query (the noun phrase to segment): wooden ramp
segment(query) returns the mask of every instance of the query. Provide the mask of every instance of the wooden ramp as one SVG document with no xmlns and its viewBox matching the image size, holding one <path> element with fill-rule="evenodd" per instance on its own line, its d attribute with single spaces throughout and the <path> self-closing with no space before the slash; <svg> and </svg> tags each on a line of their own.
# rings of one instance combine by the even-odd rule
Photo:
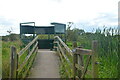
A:
<svg viewBox="0 0 120 80">
<path fill-rule="evenodd" d="M 59 66 L 58 62 L 59 60 L 55 52 L 53 51 L 51 51 L 47 49 L 39 49 L 38 51 L 38 55 L 37 53 L 36 58 L 33 64 L 33 67 L 31 68 L 30 75 L 29 74 L 28 78 L 60 78 L 59 71 Z"/>
</svg>

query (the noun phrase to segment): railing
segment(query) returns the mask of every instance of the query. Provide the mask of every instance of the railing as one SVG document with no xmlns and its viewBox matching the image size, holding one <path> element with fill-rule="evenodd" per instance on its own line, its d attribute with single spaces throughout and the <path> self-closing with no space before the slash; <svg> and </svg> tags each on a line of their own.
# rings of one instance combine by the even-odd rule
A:
<svg viewBox="0 0 120 80">
<path fill-rule="evenodd" d="M 10 74 L 10 78 L 25 78 L 27 75 L 31 67 L 37 53 L 38 49 L 37 44 L 38 46 L 37 38 L 38 40 L 38 36 L 33 40 L 24 48 L 18 53 L 16 52 L 16 48 L 13 46 L 11 46 L 11 59 Z"/>
<path fill-rule="evenodd" d="M 65 69 L 65 73 L 66 77 L 71 78 L 73 77 L 73 66 L 72 68 L 73 64 L 73 62 L 72 64 L 73 60 L 72 56 L 73 58 L 73 53 L 71 49 L 57 36 L 55 36 L 55 41 L 54 42 L 55 46 L 54 47 L 59 55 L 61 62 L 62 65 Z"/>
<path fill-rule="evenodd" d="M 85 75 L 88 74 L 92 74 L 92 78 L 98 78 L 98 66 L 97 62 L 98 64 L 97 59 L 97 41 L 93 41 L 92 44 L 92 50 L 85 49 L 81 48 L 77 48 L 73 49 L 73 51 L 57 36 L 55 36 L 54 47 L 57 52 L 59 55 L 62 66 L 63 65 L 65 72 L 64 76 L 65 75 L 68 75 L 65 77 L 70 78 L 76 79 L 85 78 Z M 91 67 L 92 67 L 91 71 L 87 69 L 91 69 L 88 66 L 90 65 L 91 62 Z"/>
<path fill-rule="evenodd" d="M 92 44 L 92 50 L 84 49 L 80 48 L 76 48 L 74 52 L 74 55 L 73 60 L 74 58 L 73 62 L 74 66 L 73 65 L 74 73 L 74 77 L 76 80 L 76 78 L 80 79 L 81 78 L 85 78 L 85 76 L 86 74 L 91 75 L 92 75 L 91 78 L 98 78 L 98 68 L 97 53 L 97 41 L 93 41 Z M 88 65 L 89 67 L 91 63 L 91 67 L 88 68 Z"/>
</svg>

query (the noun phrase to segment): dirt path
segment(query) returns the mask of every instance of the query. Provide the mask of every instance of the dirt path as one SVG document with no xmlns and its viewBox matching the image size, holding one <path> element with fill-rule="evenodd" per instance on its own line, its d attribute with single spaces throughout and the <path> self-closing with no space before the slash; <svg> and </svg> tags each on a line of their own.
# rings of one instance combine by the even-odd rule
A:
<svg viewBox="0 0 120 80">
<path fill-rule="evenodd" d="M 29 77 L 30 78 L 60 78 L 59 73 L 59 72 L 58 57 L 56 55 L 54 51 L 50 51 L 50 50 L 45 49 L 43 50 L 38 50 L 38 55 L 37 53 L 36 58 L 32 68 L 31 67 L 31 71 Z"/>
</svg>

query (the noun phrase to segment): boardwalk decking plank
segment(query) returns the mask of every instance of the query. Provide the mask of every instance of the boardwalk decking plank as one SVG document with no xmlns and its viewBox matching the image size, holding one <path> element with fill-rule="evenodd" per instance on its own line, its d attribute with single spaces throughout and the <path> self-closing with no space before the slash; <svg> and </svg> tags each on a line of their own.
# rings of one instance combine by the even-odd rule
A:
<svg viewBox="0 0 120 80">
<path fill-rule="evenodd" d="M 38 50 L 38 54 L 36 55 L 36 59 L 35 60 L 32 68 L 30 72 L 30 76 L 29 74 L 28 78 L 60 78 L 59 71 L 58 57 L 57 56 L 54 51 L 50 51 L 45 49 L 43 50 Z"/>
</svg>

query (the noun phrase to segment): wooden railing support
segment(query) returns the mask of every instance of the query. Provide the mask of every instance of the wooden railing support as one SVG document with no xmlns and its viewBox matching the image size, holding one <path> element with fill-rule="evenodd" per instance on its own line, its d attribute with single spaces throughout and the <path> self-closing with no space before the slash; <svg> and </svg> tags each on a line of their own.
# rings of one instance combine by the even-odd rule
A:
<svg viewBox="0 0 120 80">
<path fill-rule="evenodd" d="M 59 41 L 55 40 L 54 43 L 54 50 L 57 51 L 57 46 L 58 48 L 57 42 Z"/>
<path fill-rule="evenodd" d="M 86 76 L 86 74 L 91 75 L 92 75 L 93 78 L 98 78 L 98 60 L 97 62 L 98 57 L 97 52 L 98 43 L 95 39 L 92 43 L 92 50 L 88 49 L 84 49 L 81 47 L 77 47 L 77 43 L 75 42 L 73 42 L 73 50 L 72 50 L 57 36 L 55 36 L 55 43 L 54 47 L 59 51 L 60 59 L 62 60 L 63 57 L 66 61 L 68 65 L 69 64 L 73 63 L 72 64 L 72 68 L 71 67 L 71 65 L 69 66 L 71 69 L 72 73 L 72 78 L 75 80 L 83 80 Z M 88 67 L 91 63 L 92 65 L 92 70 L 88 70 Z M 73 58 L 72 59 L 70 62 L 69 57 Z M 65 72 L 67 70 L 66 66 L 65 68 Z M 69 52 L 68 53 L 67 55 L 65 51 Z M 92 62 L 90 62 L 91 60 L 92 57 Z"/>
<path fill-rule="evenodd" d="M 77 67 L 76 69 L 75 64 L 77 64 L 77 55 L 75 53 L 77 52 L 74 52 L 73 59 L 73 76 L 74 80 L 75 80 L 75 79 L 77 75 L 76 76 L 77 71 Z"/>
<path fill-rule="evenodd" d="M 96 40 L 92 42 L 92 50 L 84 49 L 80 47 L 79 49 L 79 47 L 75 49 L 74 49 L 73 64 L 74 78 L 74 80 L 79 79 L 81 79 L 85 77 L 85 74 L 89 72 L 88 67 L 89 63 L 90 65 L 91 56 L 92 58 L 92 72 L 91 70 L 92 74 L 93 79 L 94 78 L 98 78 L 98 60 L 97 62 L 98 57 L 97 52 L 98 43 Z M 86 62 L 84 65 L 83 56 L 86 55 L 87 55 Z"/>
<path fill-rule="evenodd" d="M 73 69 L 74 75 L 73 73 L 74 77 L 73 75 L 74 79 L 75 80 L 79 80 L 80 77 L 81 79 L 82 73 L 82 69 L 78 70 L 76 66 L 77 65 L 81 65 L 82 67 L 83 63 L 82 60 L 82 56 L 80 54 L 78 55 L 79 50 L 77 49 L 79 48 L 75 48 L 74 50 L 73 61 Z"/>
<path fill-rule="evenodd" d="M 73 41 L 72 47 L 74 50 L 77 46 L 77 42 L 75 41 Z"/>
<path fill-rule="evenodd" d="M 92 71 L 93 69 L 92 74 L 93 79 L 94 78 L 98 78 L 98 60 L 97 62 L 98 56 L 97 52 L 98 46 L 98 41 L 96 40 L 95 39 L 92 43 L 92 55 L 93 53 L 92 58 Z"/>
<path fill-rule="evenodd" d="M 11 51 L 10 64 L 11 64 L 10 67 L 10 78 L 17 78 L 17 72 L 18 64 L 17 66 L 18 62 L 18 55 L 16 51 L 16 48 L 13 46 L 11 46 Z"/>
<path fill-rule="evenodd" d="M 33 40 L 24 48 L 18 53 L 17 54 L 17 49 L 13 46 L 11 46 L 11 50 L 10 65 L 10 78 L 9 76 L 10 79 L 15 78 L 25 78 L 26 77 L 28 72 L 29 72 L 29 68 L 30 69 L 35 58 L 36 53 L 37 55 L 38 46 L 37 48 L 38 44 L 37 40 L 38 36 Z M 25 56 L 24 61 L 23 60 L 21 64 L 20 61 L 21 56 L 25 54 L 25 52 L 28 52 L 26 54 L 26 58 Z"/>
</svg>

